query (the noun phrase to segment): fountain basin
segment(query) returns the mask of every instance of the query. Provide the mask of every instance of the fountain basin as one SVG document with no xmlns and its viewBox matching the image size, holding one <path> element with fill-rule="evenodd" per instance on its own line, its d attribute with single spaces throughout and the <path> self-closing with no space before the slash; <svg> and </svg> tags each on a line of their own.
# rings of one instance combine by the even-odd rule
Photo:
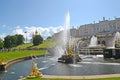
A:
<svg viewBox="0 0 120 80">
<path fill-rule="evenodd" d="M 32 64 L 33 60 L 37 62 L 38 64 L 38 68 L 43 74 L 44 75 L 49 75 L 64 76 L 62 75 L 67 76 L 79 76 L 98 75 L 115 74 L 120 74 L 120 60 L 118 63 L 118 61 L 116 62 L 111 60 L 107 61 L 100 57 L 100 58 L 96 56 L 97 57 L 89 58 L 82 59 L 82 61 L 77 63 L 78 64 L 62 64 L 58 62 L 57 63 L 57 58 L 56 58 L 52 56 L 46 56 L 46 59 L 45 58 L 44 56 L 40 56 L 42 57 L 35 59 L 35 58 L 32 60 L 27 60 L 17 63 L 13 65 L 8 68 L 7 69 L 5 72 L 0 73 L 0 78 L 4 80 L 16 80 L 20 78 L 21 76 L 24 77 L 28 76 L 28 74 L 29 74 L 32 67 Z M 46 62 L 47 63 L 42 62 L 44 61 L 46 60 Z"/>
</svg>

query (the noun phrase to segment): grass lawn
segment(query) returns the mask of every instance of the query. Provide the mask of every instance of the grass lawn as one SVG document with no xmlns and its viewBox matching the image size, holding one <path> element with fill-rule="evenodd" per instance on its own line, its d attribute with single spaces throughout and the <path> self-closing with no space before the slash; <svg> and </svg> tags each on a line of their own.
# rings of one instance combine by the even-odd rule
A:
<svg viewBox="0 0 120 80">
<path fill-rule="evenodd" d="M 34 43 L 29 43 L 25 44 L 19 45 L 16 47 L 14 48 L 17 49 L 22 48 L 20 49 L 24 48 L 27 48 L 34 45 L 32 44 Z"/>
<path fill-rule="evenodd" d="M 33 43 L 29 43 L 20 45 L 14 48 L 17 49 L 22 48 L 20 49 L 25 48 L 50 48 L 54 46 L 57 42 L 53 40 L 47 40 L 45 41 L 41 44 L 37 46 L 33 46 Z"/>
<path fill-rule="evenodd" d="M 20 50 L 19 52 L 19 49 L 32 48 L 49 48 L 55 45 L 56 43 L 57 42 L 52 40 L 48 40 L 46 41 L 45 41 L 41 44 L 37 46 L 33 46 L 33 44 L 31 43 L 23 44 L 16 47 L 13 49 L 18 49 L 16 51 L 4 52 L 0 52 L 0 59 L 2 58 L 6 59 L 4 60 L 7 61 L 18 58 L 25 57 L 31 55 L 41 55 L 48 52 L 46 51 L 48 50 Z"/>
<path fill-rule="evenodd" d="M 45 41 L 41 44 L 37 46 L 33 46 L 34 49 L 34 47 L 39 48 L 50 48 L 54 46 L 57 42 L 53 40 L 49 40 Z"/>
<path fill-rule="evenodd" d="M 28 56 L 33 55 L 41 55 L 48 52 L 46 51 L 48 50 L 21 50 L 19 51 L 17 50 L 13 52 L 0 52 L 0 59 L 4 58 L 5 61 L 8 61 L 14 59 Z"/>
<path fill-rule="evenodd" d="M 27 80 L 120 80 L 120 77 L 116 78 L 106 78 L 94 79 L 65 79 L 63 78 L 59 79 L 55 79 L 43 78 L 30 79 L 24 79 Z"/>
</svg>

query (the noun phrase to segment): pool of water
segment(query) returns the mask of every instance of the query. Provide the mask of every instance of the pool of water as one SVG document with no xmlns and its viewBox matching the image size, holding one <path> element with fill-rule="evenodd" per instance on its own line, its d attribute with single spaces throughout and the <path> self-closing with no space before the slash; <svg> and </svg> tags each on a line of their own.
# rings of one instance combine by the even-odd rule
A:
<svg viewBox="0 0 120 80">
<path fill-rule="evenodd" d="M 28 60 L 21 62 L 15 64 L 10 67 L 5 71 L 4 72 L 0 72 L 0 80 L 16 80 L 20 78 L 28 76 L 31 70 L 32 66 L 32 62 L 34 61 L 38 63 L 38 67 L 41 72 L 46 75 L 65 75 L 74 76 L 89 75 L 93 75 L 110 74 L 115 74 L 120 73 L 120 61 L 105 60 L 101 57 L 93 56 L 95 57 L 89 58 L 83 58 L 82 62 L 80 62 L 76 64 L 67 64 L 59 63 L 58 64 L 57 59 L 56 57 L 49 56 L 45 57 L 35 58 L 31 60 Z"/>
</svg>

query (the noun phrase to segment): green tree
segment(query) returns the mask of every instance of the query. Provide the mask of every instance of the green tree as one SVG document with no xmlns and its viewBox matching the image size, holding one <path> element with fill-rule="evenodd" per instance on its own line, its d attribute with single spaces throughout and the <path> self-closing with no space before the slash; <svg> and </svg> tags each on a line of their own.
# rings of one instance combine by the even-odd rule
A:
<svg viewBox="0 0 120 80">
<path fill-rule="evenodd" d="M 0 37 L 0 49 L 2 49 L 4 45 L 3 41 Z"/>
<path fill-rule="evenodd" d="M 11 36 L 11 40 L 10 38 L 11 42 L 11 47 L 13 47 L 17 46 L 17 40 L 18 42 L 17 36 Z"/>
<path fill-rule="evenodd" d="M 19 34 L 20 35 L 15 35 L 17 38 L 17 43 L 15 44 L 19 45 L 24 43 L 24 39 L 23 35 Z"/>
<path fill-rule="evenodd" d="M 24 37 L 21 35 L 15 35 L 11 36 L 9 35 L 5 37 L 4 40 L 4 46 L 5 48 L 9 48 L 16 47 L 18 45 L 23 44 L 24 40 Z"/>
<path fill-rule="evenodd" d="M 39 35 L 34 35 L 33 38 L 33 45 L 35 46 L 41 44 L 43 42 L 43 38 Z"/>
<path fill-rule="evenodd" d="M 50 36 L 48 36 L 47 39 L 48 40 L 52 39 L 52 37 Z"/>
<path fill-rule="evenodd" d="M 5 37 L 4 40 L 4 47 L 7 48 L 11 48 L 12 47 L 11 43 L 12 41 L 11 40 L 11 36 L 9 35 Z"/>
<path fill-rule="evenodd" d="M 4 47 L 7 48 L 11 48 L 16 46 L 17 41 L 17 37 L 15 36 L 11 36 L 9 35 L 5 37 L 4 40 Z"/>
</svg>

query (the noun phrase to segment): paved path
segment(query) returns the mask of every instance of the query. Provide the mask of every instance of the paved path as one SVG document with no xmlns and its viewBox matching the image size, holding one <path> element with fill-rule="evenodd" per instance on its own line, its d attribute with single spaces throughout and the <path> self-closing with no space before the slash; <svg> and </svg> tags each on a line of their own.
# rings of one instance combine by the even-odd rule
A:
<svg viewBox="0 0 120 80">
<path fill-rule="evenodd" d="M 120 74 L 111 74 L 107 75 L 99 75 L 85 76 L 66 76 L 52 75 L 43 75 L 42 79 L 43 78 L 58 78 L 71 79 L 90 79 L 103 78 L 109 78 L 116 77 L 120 77 Z M 21 79 L 17 79 L 20 80 L 25 80 L 27 78 L 23 78 Z"/>
<path fill-rule="evenodd" d="M 61 76 L 57 75 L 59 76 L 55 75 L 43 75 L 43 78 L 59 78 L 72 79 L 88 79 L 101 78 L 107 78 L 116 77 L 120 77 L 120 74 L 110 74 L 108 75 L 98 75 L 86 76 Z"/>
</svg>

